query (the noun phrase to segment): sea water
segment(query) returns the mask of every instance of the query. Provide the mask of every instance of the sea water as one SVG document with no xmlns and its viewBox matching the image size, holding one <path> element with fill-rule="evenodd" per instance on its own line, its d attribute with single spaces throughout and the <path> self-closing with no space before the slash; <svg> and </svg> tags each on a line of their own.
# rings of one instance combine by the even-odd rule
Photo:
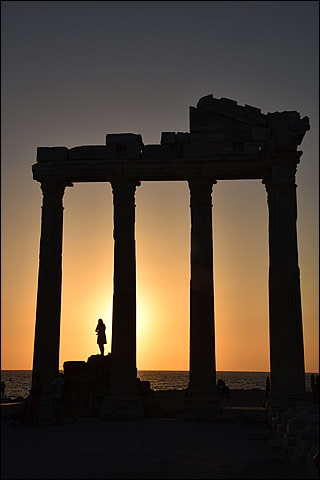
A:
<svg viewBox="0 0 320 480">
<path fill-rule="evenodd" d="M 176 389 L 181 390 L 187 388 L 189 379 L 189 371 L 171 371 L 149 370 L 138 370 L 138 377 L 143 381 L 149 381 L 150 385 L 153 390 L 169 390 Z M 216 374 L 217 380 L 221 378 L 232 389 L 248 390 L 253 389 L 265 389 L 267 375 L 270 379 L 270 372 L 241 372 L 219 371 Z M 1 381 L 4 381 L 6 385 L 5 395 L 11 398 L 15 398 L 19 396 L 25 398 L 28 396 L 31 385 L 32 372 L 29 370 L 1 370 Z M 306 390 L 311 392 L 310 379 L 311 373 L 306 373 Z"/>
</svg>

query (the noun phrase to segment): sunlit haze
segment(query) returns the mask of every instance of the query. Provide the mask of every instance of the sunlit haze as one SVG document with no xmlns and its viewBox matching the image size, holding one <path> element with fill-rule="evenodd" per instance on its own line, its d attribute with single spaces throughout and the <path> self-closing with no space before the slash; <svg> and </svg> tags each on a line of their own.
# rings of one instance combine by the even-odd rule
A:
<svg viewBox="0 0 320 480">
<path fill-rule="evenodd" d="M 36 161 L 36 147 L 44 146 L 104 145 L 107 133 L 141 133 L 144 144 L 160 143 L 161 132 L 189 132 L 189 106 L 195 106 L 201 97 L 212 93 L 215 98 L 226 97 L 261 109 L 262 113 L 292 110 L 309 117 L 311 127 L 298 149 L 304 151 L 297 169 L 298 237 L 306 372 L 318 371 L 319 344 L 318 219 L 318 158 L 318 2 L 242 2 L 96 2 L 2 2 L 2 329 L 1 334 L 2 369 L 32 369 L 36 306 L 42 196 L 39 183 L 33 180 L 31 167 Z M 217 371 L 269 371 L 268 282 L 268 213 L 265 187 L 260 180 L 220 181 L 213 187 L 212 201 L 216 358 Z M 186 182 L 143 182 L 136 190 L 137 344 L 137 367 L 141 370 L 189 370 L 190 210 L 189 188 Z M 111 348 L 113 278 L 113 203 L 110 183 L 75 183 L 73 188 L 66 187 L 63 202 L 64 206 L 60 367 L 68 360 L 86 360 L 91 355 L 99 353 L 95 332 L 98 317 L 107 324 L 107 353 Z"/>
</svg>

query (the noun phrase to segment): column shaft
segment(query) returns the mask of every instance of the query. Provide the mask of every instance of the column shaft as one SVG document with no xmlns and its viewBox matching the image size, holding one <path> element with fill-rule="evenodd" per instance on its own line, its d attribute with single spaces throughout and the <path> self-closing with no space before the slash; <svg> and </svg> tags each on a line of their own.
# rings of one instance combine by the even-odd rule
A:
<svg viewBox="0 0 320 480">
<path fill-rule="evenodd" d="M 114 283 L 112 337 L 112 362 L 111 391 L 115 393 L 136 393 L 136 268 L 135 245 L 135 190 L 137 183 L 125 181 L 112 181 L 114 204 Z"/>
<path fill-rule="evenodd" d="M 212 182 L 190 181 L 189 185 L 191 197 L 191 269 L 190 292 L 190 376 L 189 391 L 196 393 L 216 393 L 215 343 L 214 324 L 213 266 L 212 239 L 212 206 L 211 202 Z"/>
<path fill-rule="evenodd" d="M 296 229 L 297 213 L 295 175 L 296 164 L 272 166 L 271 178 L 265 182 L 268 196 L 269 218 L 269 319 L 271 380 L 272 400 L 274 404 L 281 403 L 303 398 L 305 393 L 305 376 L 300 286 L 300 274 L 298 260 L 297 233 Z"/>
<path fill-rule="evenodd" d="M 39 265 L 36 319 L 34 345 L 33 372 L 39 372 L 44 389 L 45 396 L 50 390 L 54 370 L 59 368 L 60 321 L 61 304 L 62 254 L 63 212 L 62 200 L 66 184 L 55 182 L 42 182 L 41 187 L 43 195 Z"/>
</svg>

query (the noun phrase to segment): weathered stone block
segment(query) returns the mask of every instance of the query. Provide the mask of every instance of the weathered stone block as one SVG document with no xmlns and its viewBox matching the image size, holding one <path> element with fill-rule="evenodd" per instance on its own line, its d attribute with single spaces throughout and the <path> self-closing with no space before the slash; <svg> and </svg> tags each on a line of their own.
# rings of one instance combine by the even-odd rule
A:
<svg viewBox="0 0 320 480">
<path fill-rule="evenodd" d="M 143 146 L 142 137 L 140 134 L 126 133 L 123 133 L 119 134 L 107 134 L 106 137 L 106 144 L 109 145 L 130 145 L 134 146 L 141 147 Z"/>
<path fill-rule="evenodd" d="M 183 143 L 183 148 L 182 153 L 183 157 L 188 158 L 198 158 L 203 156 L 205 151 L 205 148 L 204 143 L 185 143 L 184 145 Z"/>
<path fill-rule="evenodd" d="M 171 144 L 175 144 L 176 142 L 176 133 L 174 132 L 162 132 L 161 137 L 161 145 Z"/>
<path fill-rule="evenodd" d="M 308 116 L 301 119 L 299 114 L 294 111 L 286 111 L 284 112 L 280 112 L 268 113 L 267 119 L 268 117 L 269 127 L 272 132 L 270 143 L 270 149 L 277 151 L 294 151 L 302 141 L 306 131 L 310 129 Z"/>
<path fill-rule="evenodd" d="M 178 144 L 182 144 L 190 141 L 190 133 L 178 132 L 176 135 L 176 143 Z"/>
<path fill-rule="evenodd" d="M 65 361 L 63 365 L 64 373 L 66 377 L 77 375 L 85 373 L 86 366 L 86 362 L 84 361 Z"/>
<path fill-rule="evenodd" d="M 170 144 L 160 145 L 155 144 L 155 145 L 145 145 L 142 151 L 142 157 L 143 159 L 150 158 L 168 159 L 173 158 L 176 156 L 176 152 L 174 148 L 174 145 Z"/>
<path fill-rule="evenodd" d="M 37 161 L 38 163 L 50 161 L 67 161 L 68 159 L 68 148 L 63 146 L 64 147 L 38 147 L 37 150 Z"/>
<path fill-rule="evenodd" d="M 259 143 L 253 142 L 246 142 L 244 145 L 244 152 L 247 153 L 258 153 L 259 151 Z"/>
<path fill-rule="evenodd" d="M 197 104 L 197 108 L 209 109 L 210 110 L 214 112 L 220 113 L 224 113 L 229 110 L 236 110 L 237 108 L 237 102 L 233 100 L 226 98 L 222 97 L 221 99 L 215 99 L 212 94 L 205 96 L 200 99 Z"/>
<path fill-rule="evenodd" d="M 258 141 L 258 142 L 262 141 L 266 141 L 269 139 L 270 135 L 270 131 L 268 128 L 262 127 L 252 127 L 251 130 L 251 137 L 253 141 Z"/>
<path fill-rule="evenodd" d="M 285 111 L 283 112 L 278 112 L 268 113 L 267 117 L 268 119 L 269 127 L 272 128 L 288 128 L 290 122 L 296 124 L 294 123 L 299 122 L 300 116 L 297 112 L 293 111 Z"/>
<path fill-rule="evenodd" d="M 261 109 L 245 104 L 244 108 L 246 112 L 247 112 L 253 115 L 260 115 L 261 111 Z"/>
<path fill-rule="evenodd" d="M 239 153 L 245 152 L 244 151 L 244 143 L 235 143 L 234 142 L 233 147 L 234 152 Z"/>
<path fill-rule="evenodd" d="M 198 133 L 194 133 L 190 134 L 190 137 L 191 143 L 196 143 L 215 142 L 222 142 L 227 140 L 227 135 L 223 132 L 196 132 Z"/>
<path fill-rule="evenodd" d="M 251 133 L 249 129 L 247 131 L 239 130 L 228 131 L 227 134 L 227 140 L 229 141 L 241 143 L 250 142 L 251 140 Z"/>
<path fill-rule="evenodd" d="M 228 142 L 220 144 L 219 143 L 218 150 L 219 152 L 223 154 L 233 153 L 233 144 Z"/>
<path fill-rule="evenodd" d="M 253 115 L 249 114 L 244 108 L 242 110 L 238 109 L 235 117 L 238 121 L 251 126 L 267 126 L 268 123 L 267 116 L 262 114 L 258 115 Z"/>
<path fill-rule="evenodd" d="M 183 144 L 183 149 L 182 151 L 183 157 L 188 158 L 188 157 L 193 158 L 199 158 L 212 157 L 217 156 L 218 152 L 218 143 L 214 142 L 204 142 L 202 143 L 189 143 Z"/>
<path fill-rule="evenodd" d="M 140 146 L 131 144 L 107 144 L 106 149 L 106 158 L 114 160 L 119 159 L 139 159 L 141 156 L 141 150 Z"/>
<path fill-rule="evenodd" d="M 221 130 L 222 126 L 222 120 L 221 116 L 207 110 L 203 109 L 198 109 L 190 106 L 189 121 L 190 119 L 190 132 L 211 131 Z"/>
<path fill-rule="evenodd" d="M 233 110 L 237 108 L 238 106 L 237 102 L 231 99 L 223 97 L 222 96 L 219 103 L 221 108 L 231 109 Z"/>
<path fill-rule="evenodd" d="M 102 160 L 106 159 L 106 146 L 102 145 L 97 145 L 99 146 L 82 146 L 76 147 L 69 149 L 69 159 L 72 160 Z"/>
<path fill-rule="evenodd" d="M 213 95 L 211 94 L 205 96 L 200 98 L 197 104 L 197 108 L 206 108 L 211 105 L 211 104 L 213 100 Z"/>
</svg>

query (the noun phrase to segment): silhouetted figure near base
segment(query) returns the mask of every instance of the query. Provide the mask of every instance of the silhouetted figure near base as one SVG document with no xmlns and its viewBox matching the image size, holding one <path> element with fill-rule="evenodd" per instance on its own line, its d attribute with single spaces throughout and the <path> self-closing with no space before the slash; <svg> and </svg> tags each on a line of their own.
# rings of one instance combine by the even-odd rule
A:
<svg viewBox="0 0 320 480">
<path fill-rule="evenodd" d="M 266 386 L 265 395 L 267 401 L 268 399 L 270 394 L 271 388 L 271 386 L 269 376 L 267 376 L 266 381 Z"/>
<path fill-rule="evenodd" d="M 106 335 L 106 327 L 102 319 L 100 318 L 98 321 L 98 322 L 97 326 L 95 330 L 97 334 L 97 343 L 99 346 L 100 351 L 102 356 L 104 355 L 104 344 L 107 344 Z"/>
<path fill-rule="evenodd" d="M 224 380 L 220 379 L 218 381 L 218 386 L 221 387 L 222 398 L 225 400 L 228 400 L 230 397 L 230 391 L 229 387 L 225 384 Z"/>
<path fill-rule="evenodd" d="M 314 374 L 311 374 L 311 387 L 313 395 L 315 402 L 319 402 L 319 375 L 315 378 Z"/>
<path fill-rule="evenodd" d="M 1 384 L 1 399 L 4 399 L 5 397 L 5 393 L 6 385 L 4 381 L 2 381 Z"/>
</svg>

